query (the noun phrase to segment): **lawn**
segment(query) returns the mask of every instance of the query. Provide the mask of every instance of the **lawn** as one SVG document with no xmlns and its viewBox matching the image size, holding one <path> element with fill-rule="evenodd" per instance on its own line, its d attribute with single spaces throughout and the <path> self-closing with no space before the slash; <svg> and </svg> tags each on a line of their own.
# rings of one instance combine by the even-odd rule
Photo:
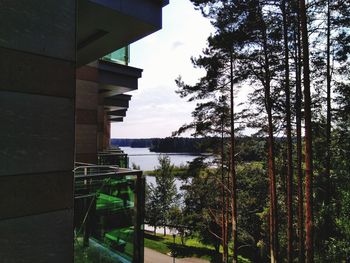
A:
<svg viewBox="0 0 350 263">
<path fill-rule="evenodd" d="M 205 259 L 211 262 L 220 262 L 221 255 L 216 254 L 213 246 L 209 246 L 201 243 L 198 239 L 194 238 L 187 239 L 184 246 L 183 244 L 182 246 L 180 237 L 176 237 L 175 242 L 175 246 L 174 244 L 172 235 L 168 235 L 164 236 L 159 234 L 155 237 L 153 233 L 145 232 L 144 245 L 146 247 L 157 251 L 164 254 L 168 254 L 174 251 L 177 257 L 183 258 L 184 257 L 193 257 Z M 249 263 L 249 261 L 239 256 L 239 263 Z"/>
</svg>

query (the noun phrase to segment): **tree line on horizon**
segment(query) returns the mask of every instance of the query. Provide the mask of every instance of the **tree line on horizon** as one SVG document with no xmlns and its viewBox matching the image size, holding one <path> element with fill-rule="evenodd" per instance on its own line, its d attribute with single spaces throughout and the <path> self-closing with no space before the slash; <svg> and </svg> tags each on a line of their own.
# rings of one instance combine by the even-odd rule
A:
<svg viewBox="0 0 350 263">
<path fill-rule="evenodd" d="M 219 138 L 211 147 L 216 156 L 216 172 L 209 178 L 201 173 L 193 174 L 192 184 L 205 188 L 202 181 L 209 180 L 217 187 L 211 201 L 202 206 L 201 211 L 206 211 L 208 233 L 219 240 L 223 249 L 222 262 L 238 262 L 238 255 L 248 242 L 254 254 L 253 262 L 348 262 L 350 258 L 350 176 L 350 74 L 349 70 L 350 54 L 350 2 L 334 0 L 280 0 L 263 1 L 259 0 L 190 0 L 215 27 L 215 33 L 208 37 L 207 46 L 199 57 L 192 58 L 193 66 L 205 70 L 205 75 L 193 85 L 188 85 L 180 76 L 176 81 L 179 96 L 198 103 L 192 114 L 193 121 L 182 126 L 174 135 L 178 136 L 191 130 L 193 136 L 202 138 L 211 137 Z M 257 188 L 257 194 L 265 193 L 268 203 L 258 202 L 260 207 L 249 206 L 254 212 L 242 210 L 243 197 L 249 192 L 249 198 L 252 198 L 249 186 L 242 187 L 242 183 L 250 175 L 245 172 L 257 163 L 246 164 L 239 159 L 238 140 L 248 127 L 257 131 L 255 136 L 265 141 L 263 166 L 255 176 L 265 176 L 268 182 L 268 191 Z M 235 102 L 235 94 L 248 86 L 252 88 L 247 101 L 238 108 Z M 258 215 L 262 217 L 252 220 L 259 225 L 259 233 L 252 231 L 242 220 L 249 220 Z M 248 233 L 252 241 L 245 241 Z M 255 253 L 259 249 L 264 249 L 264 253 Z M 256 179 L 251 177 L 251 184 Z M 283 137 L 282 143 L 277 139 Z"/>
<path fill-rule="evenodd" d="M 189 153 L 196 154 L 205 153 L 210 155 L 215 151 L 215 145 L 220 144 L 221 138 L 219 137 L 192 138 L 184 137 L 167 137 L 165 138 L 144 138 L 146 139 L 139 138 L 135 139 L 115 138 L 111 139 L 111 145 L 119 147 L 149 148 L 151 152 L 170 153 Z M 237 150 L 240 154 L 240 158 L 245 161 L 257 161 L 263 159 L 265 138 L 260 136 L 253 136 L 241 135 L 236 138 L 236 144 Z M 276 138 L 276 143 L 282 143 L 287 139 L 284 137 Z"/>
<path fill-rule="evenodd" d="M 204 138 L 206 139 L 198 138 L 174 137 L 167 137 L 165 138 L 143 138 L 131 139 L 117 138 L 111 139 L 111 145 L 121 147 L 130 147 L 149 148 L 153 152 L 157 152 L 170 153 L 174 152 L 183 153 L 200 153 L 205 152 L 210 149 L 206 149 L 204 141 L 215 140 L 215 138 Z"/>
<path fill-rule="evenodd" d="M 185 153 L 200 153 L 211 152 L 210 145 L 212 145 L 211 141 L 218 140 L 215 137 L 211 138 L 201 138 L 179 137 L 167 137 L 163 138 L 139 138 L 133 139 L 119 138 L 115 138 L 111 139 L 111 145 L 121 147 L 130 147 L 149 148 L 153 152 L 174 153 L 172 152 Z"/>
</svg>

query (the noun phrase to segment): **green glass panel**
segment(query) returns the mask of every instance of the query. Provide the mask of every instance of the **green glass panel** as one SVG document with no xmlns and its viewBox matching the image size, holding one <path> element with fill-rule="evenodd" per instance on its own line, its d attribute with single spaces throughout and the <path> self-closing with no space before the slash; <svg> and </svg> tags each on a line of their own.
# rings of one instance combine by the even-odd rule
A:
<svg viewBox="0 0 350 263">
<path fill-rule="evenodd" d="M 130 54 L 130 48 L 131 47 L 127 46 L 113 52 L 103 57 L 102 59 L 105 60 L 121 64 L 126 65 L 128 65 L 130 61 L 129 62 Z"/>
<path fill-rule="evenodd" d="M 132 262 L 135 255 L 134 249 L 135 241 L 135 236 L 143 227 L 136 223 L 135 219 L 142 203 L 141 198 L 139 203 L 134 199 L 144 195 L 144 188 L 137 191 L 136 186 L 142 179 L 142 172 L 125 169 L 115 169 L 105 165 L 79 167 L 75 171 L 75 201 L 74 214 L 75 238 L 74 242 L 75 262 L 107 263 Z"/>
<path fill-rule="evenodd" d="M 128 158 L 127 154 L 120 152 L 115 152 L 111 151 L 109 152 L 102 152 L 98 154 L 98 164 L 101 165 L 116 165 L 120 167 L 121 168 L 128 168 Z"/>
</svg>

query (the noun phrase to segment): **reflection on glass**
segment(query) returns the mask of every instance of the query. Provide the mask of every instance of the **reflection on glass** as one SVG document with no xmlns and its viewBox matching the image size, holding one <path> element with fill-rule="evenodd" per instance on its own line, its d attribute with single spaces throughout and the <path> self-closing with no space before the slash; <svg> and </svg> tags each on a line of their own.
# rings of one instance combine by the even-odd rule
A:
<svg viewBox="0 0 350 263">
<path fill-rule="evenodd" d="M 129 159 L 127 155 L 127 154 L 119 152 L 111 151 L 108 151 L 104 152 L 99 152 L 98 155 L 98 164 L 101 165 L 115 165 L 121 168 L 128 168 L 129 163 Z"/>
<path fill-rule="evenodd" d="M 142 252 L 134 250 L 135 244 L 138 249 L 143 245 L 140 238 L 142 234 L 142 228 L 140 220 L 135 219 L 140 217 L 143 193 L 142 187 L 136 188 L 142 184 L 142 172 L 125 169 L 120 169 L 116 167 L 99 165 L 100 166 L 80 166 L 75 169 L 75 213 L 74 217 L 75 235 L 75 262 L 96 262 L 100 263 L 125 262 L 135 262 L 135 258 L 140 257 Z"/>
<path fill-rule="evenodd" d="M 130 46 L 126 46 L 111 53 L 103 57 L 102 59 L 105 60 L 120 64 L 127 65 L 129 64 L 130 60 Z"/>
</svg>

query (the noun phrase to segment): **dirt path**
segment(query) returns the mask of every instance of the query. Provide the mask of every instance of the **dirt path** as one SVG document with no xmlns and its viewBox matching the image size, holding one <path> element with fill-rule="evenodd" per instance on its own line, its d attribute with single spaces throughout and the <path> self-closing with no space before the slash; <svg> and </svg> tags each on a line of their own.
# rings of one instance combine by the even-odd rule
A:
<svg viewBox="0 0 350 263">
<path fill-rule="evenodd" d="M 173 258 L 167 255 L 162 254 L 154 250 L 152 250 L 148 248 L 144 248 L 144 263 L 173 263 Z M 180 259 L 175 259 L 175 262 L 178 263 L 207 263 L 210 261 L 202 260 L 204 259 L 192 258 L 182 258 Z"/>
</svg>

